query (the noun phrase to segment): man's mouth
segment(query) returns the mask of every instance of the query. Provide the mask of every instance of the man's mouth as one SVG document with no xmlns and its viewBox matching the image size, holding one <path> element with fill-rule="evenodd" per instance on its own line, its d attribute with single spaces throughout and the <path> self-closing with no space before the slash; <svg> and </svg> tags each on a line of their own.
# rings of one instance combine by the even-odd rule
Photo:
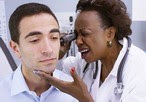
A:
<svg viewBox="0 0 146 102">
<path fill-rule="evenodd" d="M 45 64 L 49 64 L 53 63 L 56 59 L 57 58 L 50 58 L 48 59 L 43 59 L 38 62 L 40 62 Z"/>
</svg>

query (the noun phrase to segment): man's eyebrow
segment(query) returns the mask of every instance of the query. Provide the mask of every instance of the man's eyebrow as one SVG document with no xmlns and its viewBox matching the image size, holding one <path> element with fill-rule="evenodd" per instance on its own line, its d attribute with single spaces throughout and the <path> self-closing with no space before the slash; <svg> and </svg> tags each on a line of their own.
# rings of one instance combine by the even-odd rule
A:
<svg viewBox="0 0 146 102">
<path fill-rule="evenodd" d="M 29 34 L 25 36 L 25 39 L 31 36 L 37 35 L 41 35 L 42 33 L 38 31 L 33 31 L 35 32 L 30 32 Z"/>
<path fill-rule="evenodd" d="M 60 33 L 59 29 L 55 28 L 51 30 L 50 33 L 52 33 L 56 32 Z"/>
<path fill-rule="evenodd" d="M 37 35 L 41 35 L 42 33 L 38 31 L 33 31 L 35 32 L 30 32 L 29 34 L 25 36 L 25 39 L 31 36 Z M 56 28 L 49 31 L 51 32 L 48 33 L 52 33 L 56 32 L 60 33 L 59 29 Z"/>
</svg>

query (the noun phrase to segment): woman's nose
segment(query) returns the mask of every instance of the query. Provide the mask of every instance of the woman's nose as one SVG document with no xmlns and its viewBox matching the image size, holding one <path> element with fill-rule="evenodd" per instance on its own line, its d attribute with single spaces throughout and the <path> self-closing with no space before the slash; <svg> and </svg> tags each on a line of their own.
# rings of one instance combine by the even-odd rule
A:
<svg viewBox="0 0 146 102">
<path fill-rule="evenodd" d="M 82 36 L 78 36 L 76 39 L 76 42 L 77 46 L 84 44 L 83 43 Z"/>
</svg>

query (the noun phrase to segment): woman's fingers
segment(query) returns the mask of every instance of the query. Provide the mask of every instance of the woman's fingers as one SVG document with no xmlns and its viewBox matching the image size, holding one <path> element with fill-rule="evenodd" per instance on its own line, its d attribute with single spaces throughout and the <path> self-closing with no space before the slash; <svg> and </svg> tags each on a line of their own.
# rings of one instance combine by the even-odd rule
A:
<svg viewBox="0 0 146 102">
<path fill-rule="evenodd" d="M 74 80 L 75 86 L 79 88 L 83 88 L 87 89 L 87 87 L 85 83 L 83 81 L 77 74 L 74 67 L 72 68 L 71 69 L 70 73 Z"/>
<path fill-rule="evenodd" d="M 63 91 L 63 90 L 67 84 L 71 83 L 69 82 L 67 82 L 56 78 L 42 71 L 37 71 L 37 73 L 35 74 L 39 75 L 39 76 L 47 81 L 48 81 L 48 83 L 58 88 Z"/>
<path fill-rule="evenodd" d="M 80 79 L 80 78 L 77 74 L 75 68 L 73 68 L 75 67 L 71 68 L 70 73 L 72 77 L 74 80 L 74 82 L 78 82 Z"/>
<path fill-rule="evenodd" d="M 73 82 L 69 82 L 58 79 L 54 77 L 49 74 L 42 71 L 37 71 L 36 74 L 39 75 L 39 76 L 47 81 L 48 81 L 49 84 L 54 86 L 61 90 L 62 91 L 71 95 L 77 99 L 81 102 L 92 102 L 94 101 L 90 101 L 88 100 L 93 100 L 92 97 L 91 97 L 89 92 L 88 92 L 86 84 L 85 84 L 77 74 L 74 67 L 70 69 L 72 70 L 70 71 L 71 75 L 72 76 L 74 81 Z"/>
<path fill-rule="evenodd" d="M 71 95 L 78 99 L 80 102 L 94 102 L 94 101 L 89 92 L 88 91 L 87 86 L 83 81 L 77 74 L 74 67 L 70 69 L 72 70 L 70 71 L 72 78 L 73 76 L 74 81 L 73 85 L 74 84 L 72 87 L 72 91 L 69 92 L 72 92 Z"/>
</svg>

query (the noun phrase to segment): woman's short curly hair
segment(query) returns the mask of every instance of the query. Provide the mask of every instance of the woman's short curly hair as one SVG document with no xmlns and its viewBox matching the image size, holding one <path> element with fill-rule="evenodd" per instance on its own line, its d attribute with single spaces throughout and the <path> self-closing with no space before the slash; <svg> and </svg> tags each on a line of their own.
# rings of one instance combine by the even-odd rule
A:
<svg viewBox="0 0 146 102">
<path fill-rule="evenodd" d="M 129 16 L 128 17 L 127 9 L 124 3 L 120 0 L 79 0 L 78 4 L 77 5 L 76 10 L 77 12 L 90 11 L 94 10 L 98 12 L 99 16 L 100 16 L 102 21 L 102 25 L 101 26 L 105 28 L 107 28 L 113 26 L 115 27 L 117 31 L 116 32 L 116 36 L 117 40 L 120 40 L 124 38 L 122 37 L 127 37 L 132 34 L 132 31 L 130 27 L 131 25 L 131 20 Z"/>
</svg>

